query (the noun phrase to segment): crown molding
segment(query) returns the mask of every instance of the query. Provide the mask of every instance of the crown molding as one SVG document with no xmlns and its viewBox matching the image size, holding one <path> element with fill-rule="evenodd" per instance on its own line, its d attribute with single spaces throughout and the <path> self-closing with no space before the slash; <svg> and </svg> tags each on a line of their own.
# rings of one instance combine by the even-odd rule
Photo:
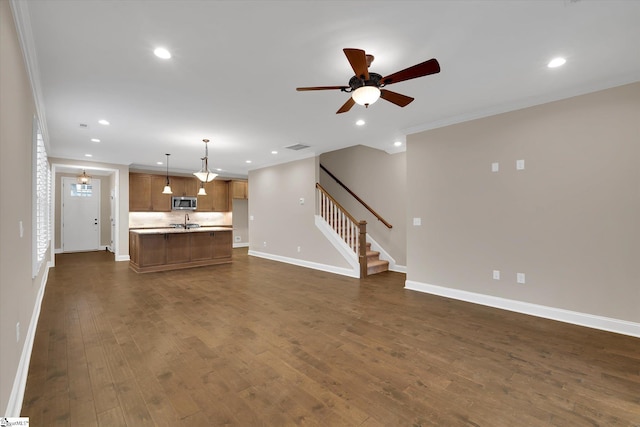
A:
<svg viewBox="0 0 640 427">
<path fill-rule="evenodd" d="M 10 0 L 10 4 L 19 40 L 31 86 L 35 104 L 37 117 L 47 152 L 51 152 L 50 148 L 48 130 L 46 119 L 45 109 L 40 81 L 40 76 L 35 45 L 33 38 L 33 33 L 27 1 L 15 0 Z"/>
</svg>

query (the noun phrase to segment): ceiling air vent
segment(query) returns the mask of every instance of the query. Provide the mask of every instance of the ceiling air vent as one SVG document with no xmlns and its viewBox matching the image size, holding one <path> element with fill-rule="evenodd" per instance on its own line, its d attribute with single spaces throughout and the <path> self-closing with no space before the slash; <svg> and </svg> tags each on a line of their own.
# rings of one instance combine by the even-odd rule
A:
<svg viewBox="0 0 640 427">
<path fill-rule="evenodd" d="M 284 148 L 294 150 L 296 151 L 308 148 L 310 147 L 308 145 L 300 144 L 295 144 L 290 146 L 288 146 Z"/>
</svg>

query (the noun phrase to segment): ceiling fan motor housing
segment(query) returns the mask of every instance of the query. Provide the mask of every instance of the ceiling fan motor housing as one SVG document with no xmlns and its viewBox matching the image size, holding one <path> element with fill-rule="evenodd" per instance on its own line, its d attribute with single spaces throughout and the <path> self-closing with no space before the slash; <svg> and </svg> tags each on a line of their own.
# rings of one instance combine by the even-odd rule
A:
<svg viewBox="0 0 640 427">
<path fill-rule="evenodd" d="M 369 72 L 369 80 L 365 80 L 357 76 L 353 76 L 349 81 L 349 86 L 351 90 L 343 90 L 346 92 L 351 92 L 363 86 L 374 86 L 379 88 L 382 86 L 381 83 L 382 77 L 380 74 Z"/>
</svg>

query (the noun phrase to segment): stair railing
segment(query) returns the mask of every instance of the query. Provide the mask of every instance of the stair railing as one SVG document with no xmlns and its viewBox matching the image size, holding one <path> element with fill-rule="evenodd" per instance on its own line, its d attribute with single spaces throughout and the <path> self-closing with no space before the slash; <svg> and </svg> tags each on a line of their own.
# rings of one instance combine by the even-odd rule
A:
<svg viewBox="0 0 640 427">
<path fill-rule="evenodd" d="M 380 215 L 343 183 L 325 167 L 320 163 L 320 168 L 324 171 L 337 183 L 368 210 L 381 222 L 388 228 L 391 229 L 392 225 L 389 223 Z"/>
<path fill-rule="evenodd" d="M 345 242 L 354 252 L 358 257 L 360 272 L 360 278 L 367 277 L 366 235 L 366 220 L 358 221 L 350 214 L 318 183 L 316 183 L 316 214 L 322 217 Z"/>
</svg>

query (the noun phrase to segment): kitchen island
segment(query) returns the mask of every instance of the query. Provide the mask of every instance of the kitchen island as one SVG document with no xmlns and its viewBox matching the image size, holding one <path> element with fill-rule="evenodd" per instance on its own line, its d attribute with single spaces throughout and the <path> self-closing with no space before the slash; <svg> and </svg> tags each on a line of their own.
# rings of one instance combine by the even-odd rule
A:
<svg viewBox="0 0 640 427">
<path fill-rule="evenodd" d="M 213 227 L 183 228 L 162 228 L 130 229 L 129 243 L 130 249 L 130 268 L 136 272 L 141 273 L 181 269 L 227 263 L 232 262 L 232 227 L 214 226 Z"/>
</svg>

